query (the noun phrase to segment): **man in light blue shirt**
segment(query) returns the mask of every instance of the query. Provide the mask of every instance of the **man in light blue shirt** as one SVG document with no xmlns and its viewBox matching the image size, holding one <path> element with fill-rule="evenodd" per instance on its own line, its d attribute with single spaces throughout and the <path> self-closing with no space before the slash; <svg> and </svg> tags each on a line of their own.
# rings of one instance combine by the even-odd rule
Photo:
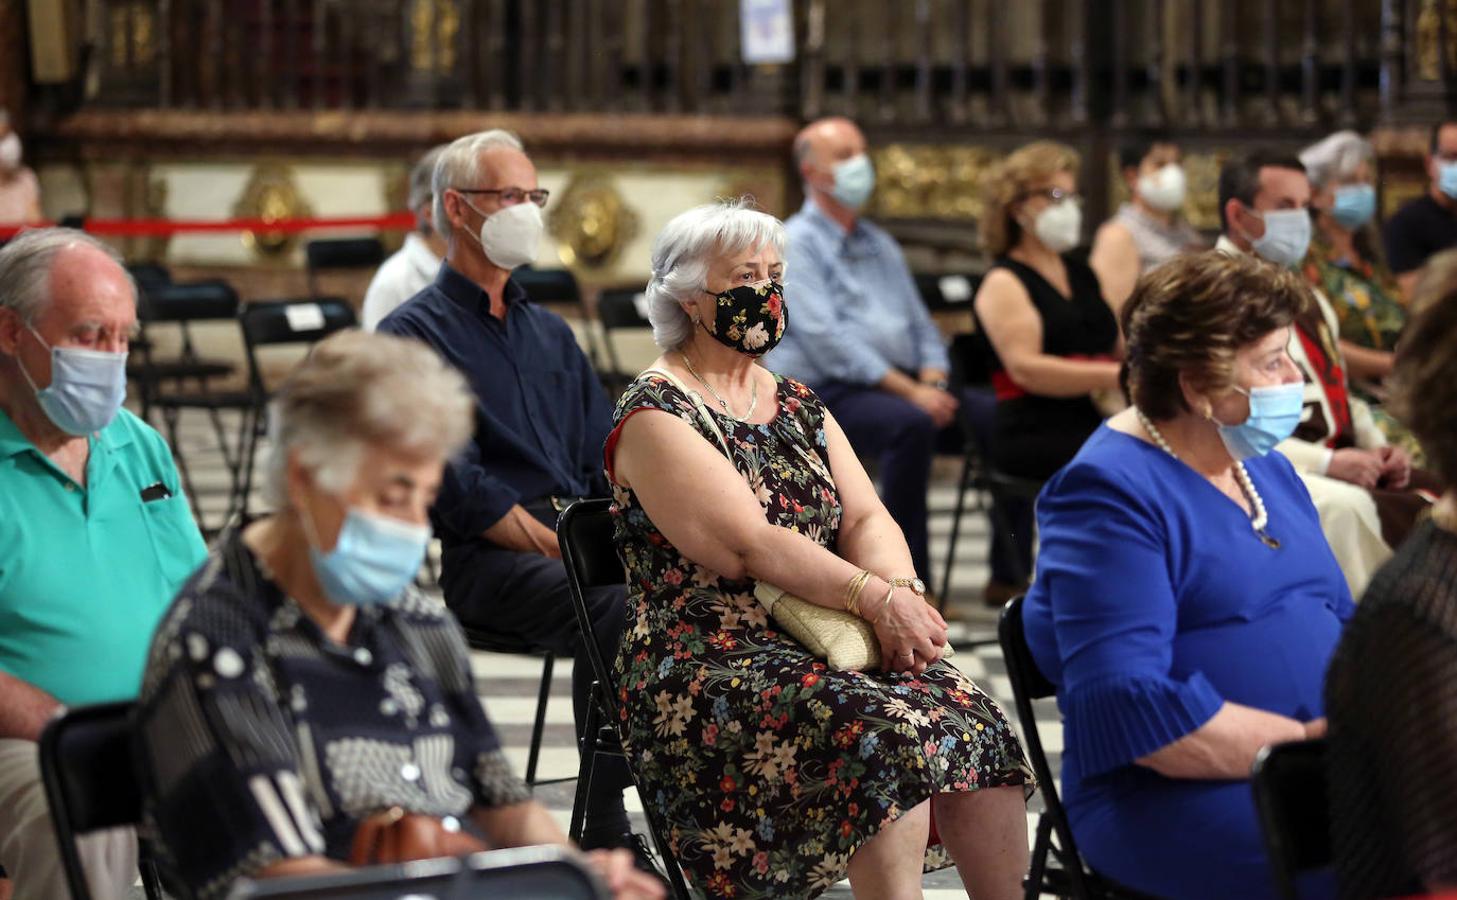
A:
<svg viewBox="0 0 1457 900">
<path fill-rule="evenodd" d="M 955 420 L 959 402 L 948 390 L 949 354 L 922 301 L 899 245 L 888 233 L 858 216 L 874 187 L 874 176 L 863 135 L 851 120 L 831 117 L 808 124 L 795 139 L 794 154 L 808 196 L 802 209 L 787 220 L 786 298 L 791 322 L 779 347 L 767 357 L 767 365 L 774 371 L 805 382 L 821 396 L 860 456 L 877 458 L 882 499 L 908 541 L 919 576 L 928 577 L 927 492 L 937 433 Z"/>
</svg>

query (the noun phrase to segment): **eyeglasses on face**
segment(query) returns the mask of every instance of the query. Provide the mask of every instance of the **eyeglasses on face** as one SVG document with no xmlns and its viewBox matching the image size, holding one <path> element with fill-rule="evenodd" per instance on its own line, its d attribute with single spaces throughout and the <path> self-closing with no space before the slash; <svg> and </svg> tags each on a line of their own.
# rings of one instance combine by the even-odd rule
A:
<svg viewBox="0 0 1457 900">
<path fill-rule="evenodd" d="M 1075 191 L 1068 191 L 1055 187 L 1038 189 L 1030 189 L 1019 195 L 1017 199 L 1021 200 L 1039 196 L 1047 198 L 1055 204 L 1066 199 L 1082 205 L 1084 199 L 1081 194 Z"/>
<path fill-rule="evenodd" d="M 515 205 L 528 200 L 540 207 L 544 207 L 547 203 L 550 193 L 547 189 L 541 189 L 525 190 L 517 188 L 493 189 L 479 189 L 453 188 L 460 194 L 476 194 L 497 195 L 503 206 Z"/>
</svg>

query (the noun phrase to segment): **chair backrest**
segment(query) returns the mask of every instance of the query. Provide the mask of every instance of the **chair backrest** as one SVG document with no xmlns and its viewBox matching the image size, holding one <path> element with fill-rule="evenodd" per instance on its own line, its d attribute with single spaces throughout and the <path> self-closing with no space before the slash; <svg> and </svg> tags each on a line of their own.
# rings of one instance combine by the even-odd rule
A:
<svg viewBox="0 0 1457 900">
<path fill-rule="evenodd" d="M 357 320 L 353 307 L 340 298 L 320 298 L 309 300 L 284 300 L 251 302 L 243 305 L 239 315 L 242 328 L 250 375 L 250 386 L 260 399 L 267 394 L 256 351 L 264 347 L 315 343 L 333 333 L 357 325 Z"/>
<path fill-rule="evenodd" d="M 1322 738 L 1266 746 L 1257 756 L 1252 771 L 1252 787 L 1277 888 L 1283 897 L 1298 898 L 1295 878 L 1301 872 L 1323 868 L 1333 863 L 1326 763 L 1326 741 Z"/>
<path fill-rule="evenodd" d="M 581 304 L 581 292 L 575 276 L 567 269 L 539 269 L 527 266 L 512 271 L 511 279 L 524 289 L 532 302 L 545 305 L 558 304 Z"/>
<path fill-rule="evenodd" d="M 374 237 L 322 239 L 308 241 L 305 249 L 308 267 L 311 272 L 327 270 L 373 268 L 381 264 L 385 257 L 384 247 L 380 240 Z"/>
<path fill-rule="evenodd" d="M 147 290 L 141 300 L 141 315 L 146 323 L 180 322 L 234 319 L 238 316 L 240 301 L 237 293 L 230 284 L 222 280 L 206 280 L 195 282 L 158 284 Z"/>
<path fill-rule="evenodd" d="M 942 274 L 918 273 L 913 276 L 924 305 L 933 313 L 957 310 L 969 310 L 982 276 L 980 273 L 950 273 Z"/>
<path fill-rule="evenodd" d="M 610 510 L 611 500 L 602 498 L 577 501 L 564 510 L 558 521 L 557 532 L 574 608 L 583 634 L 592 634 L 592 624 L 584 593 L 586 589 L 626 583 L 625 567 L 618 556 L 613 536 L 614 524 Z M 611 673 L 594 640 L 582 641 L 600 687 L 606 709 L 614 714 L 611 720 L 615 722 L 615 698 L 608 686 L 612 683 Z"/>
<path fill-rule="evenodd" d="M 1049 816 L 1058 840 L 1059 854 L 1069 877 L 1079 890 L 1077 896 L 1087 896 L 1086 877 L 1066 813 L 1061 804 L 1056 784 L 1039 731 L 1032 700 L 1055 696 L 1056 688 L 1039 669 L 1027 644 L 1023 617 L 1024 595 L 1010 599 L 1003 609 L 998 624 L 998 637 L 1013 692 L 1015 710 L 1021 726 L 1029 760 L 1042 792 L 1045 810 L 1043 816 Z"/>
<path fill-rule="evenodd" d="M 119 702 L 72 708 L 46 726 L 39 741 L 39 759 L 42 779 L 64 869 L 76 900 L 90 900 L 75 838 L 91 831 L 138 823 L 141 816 L 142 800 L 132 761 L 131 727 L 129 719 L 133 702 Z"/>
<path fill-rule="evenodd" d="M 140 292 L 144 294 L 148 291 L 160 286 L 168 284 L 172 281 L 170 271 L 166 266 L 152 262 L 134 262 L 126 265 L 126 269 L 130 273 Z"/>
<path fill-rule="evenodd" d="M 277 900 L 331 900 L 335 898 L 358 900 L 387 900 L 482 897 L 547 898 L 554 900 L 598 900 L 607 896 L 595 874 L 563 848 L 551 846 L 534 846 L 482 852 L 462 859 L 436 859 L 396 865 L 377 866 L 321 875 L 238 882 L 230 896 L 234 900 L 249 898 Z"/>
<path fill-rule="evenodd" d="M 644 288 L 603 290 L 598 299 L 598 317 L 604 330 L 609 332 L 615 329 L 644 329 L 653 327 L 647 317 L 647 301 Z"/>
</svg>

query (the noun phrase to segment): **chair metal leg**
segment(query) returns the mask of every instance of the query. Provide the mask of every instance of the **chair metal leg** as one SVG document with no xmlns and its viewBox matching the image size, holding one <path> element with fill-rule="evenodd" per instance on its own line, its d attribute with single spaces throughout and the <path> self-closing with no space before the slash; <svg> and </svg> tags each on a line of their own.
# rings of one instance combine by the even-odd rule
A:
<svg viewBox="0 0 1457 900">
<path fill-rule="evenodd" d="M 1036 900 L 1041 894 L 1045 876 L 1047 859 L 1051 844 L 1051 818 L 1044 812 L 1039 818 L 1030 861 L 1029 872 L 1024 883 L 1024 900 Z"/>
<path fill-rule="evenodd" d="M 577 788 L 573 805 L 569 829 L 569 838 L 575 843 L 579 841 L 584 827 L 587 799 L 590 793 L 590 788 L 598 745 L 597 731 L 600 726 L 597 703 L 590 703 L 580 742 L 580 761 Z"/>
<path fill-rule="evenodd" d="M 943 612 L 948 601 L 952 571 L 955 561 L 955 553 L 965 506 L 965 498 L 970 486 L 973 471 L 974 457 L 969 452 L 965 457 L 959 484 L 947 548 L 943 576 L 937 598 L 937 610 Z"/>
<path fill-rule="evenodd" d="M 526 771 L 526 784 L 531 788 L 535 788 L 537 770 L 552 682 L 554 663 L 554 653 L 545 652 L 533 730 Z"/>
<path fill-rule="evenodd" d="M 164 895 L 155 862 L 150 858 L 144 855 L 139 861 L 139 868 L 146 898 L 150 900 L 164 900 Z"/>
<path fill-rule="evenodd" d="M 182 450 L 178 430 L 178 421 L 180 417 L 180 411 L 174 408 L 163 408 L 163 417 L 168 439 L 177 468 L 181 485 L 188 499 L 194 519 L 200 528 L 204 526 L 198 496 L 185 455 Z"/>
</svg>

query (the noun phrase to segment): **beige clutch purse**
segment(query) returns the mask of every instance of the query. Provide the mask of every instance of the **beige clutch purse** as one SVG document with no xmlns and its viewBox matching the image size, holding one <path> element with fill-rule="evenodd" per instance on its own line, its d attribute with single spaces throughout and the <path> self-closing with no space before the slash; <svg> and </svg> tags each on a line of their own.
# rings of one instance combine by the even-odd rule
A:
<svg viewBox="0 0 1457 900">
<path fill-rule="evenodd" d="M 782 630 L 804 646 L 815 656 L 825 659 L 830 668 L 836 670 L 866 670 L 878 668 L 880 664 L 879 644 L 872 626 L 864 620 L 846 611 L 827 608 L 800 598 L 770 584 L 760 582 L 756 585 L 755 596 Z M 943 658 L 951 657 L 955 651 L 949 643 L 944 649 Z"/>
</svg>

